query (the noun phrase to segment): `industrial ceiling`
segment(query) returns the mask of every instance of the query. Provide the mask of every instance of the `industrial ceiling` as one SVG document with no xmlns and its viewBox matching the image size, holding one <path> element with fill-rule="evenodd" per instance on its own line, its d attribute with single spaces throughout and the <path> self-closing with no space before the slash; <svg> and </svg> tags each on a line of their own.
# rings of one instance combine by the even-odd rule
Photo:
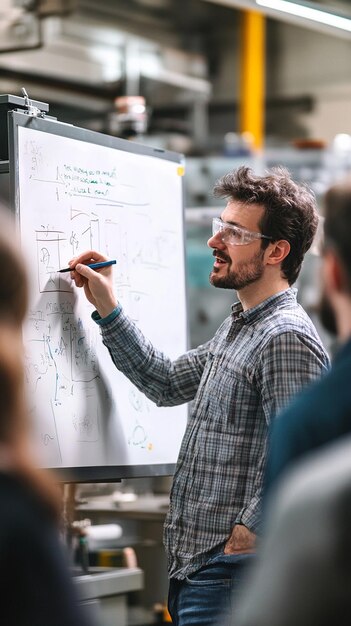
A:
<svg viewBox="0 0 351 626">
<path fill-rule="evenodd" d="M 141 85 L 152 101 L 165 88 L 170 101 L 207 100 L 211 92 L 209 70 L 213 49 L 211 36 L 214 30 L 220 31 L 242 8 L 260 10 L 277 19 L 294 22 L 306 27 L 329 32 L 339 36 L 351 37 L 351 32 L 342 32 L 323 24 L 313 23 L 257 5 L 258 0 L 19 0 L 0 0 L 0 92 L 19 93 L 20 86 L 25 86 L 33 98 L 97 112 L 106 112 L 116 95 L 140 93 Z M 312 3 L 295 0 L 299 4 L 313 6 L 351 18 L 350 0 L 321 0 Z"/>
</svg>

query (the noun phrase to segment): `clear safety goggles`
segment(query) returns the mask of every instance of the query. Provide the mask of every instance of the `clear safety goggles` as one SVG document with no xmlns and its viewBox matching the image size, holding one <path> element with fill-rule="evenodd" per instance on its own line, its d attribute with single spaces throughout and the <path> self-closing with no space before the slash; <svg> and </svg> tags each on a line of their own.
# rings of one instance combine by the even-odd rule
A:
<svg viewBox="0 0 351 626">
<path fill-rule="evenodd" d="M 222 221 L 220 218 L 213 218 L 212 223 L 212 236 L 215 236 L 219 233 L 221 233 L 221 239 L 223 243 L 235 246 L 238 245 L 246 245 L 257 239 L 267 239 L 271 241 L 272 237 L 264 235 L 260 233 L 248 230 L 242 227 L 236 225 L 232 225 Z"/>
</svg>

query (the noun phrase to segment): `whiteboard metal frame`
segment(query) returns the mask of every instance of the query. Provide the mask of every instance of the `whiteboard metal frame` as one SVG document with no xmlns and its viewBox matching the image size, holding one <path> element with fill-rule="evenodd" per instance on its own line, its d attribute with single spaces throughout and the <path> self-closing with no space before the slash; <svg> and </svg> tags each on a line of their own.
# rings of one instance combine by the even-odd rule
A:
<svg viewBox="0 0 351 626">
<path fill-rule="evenodd" d="M 181 164 L 185 163 L 183 155 L 174 152 L 142 145 L 134 142 L 114 137 L 54 120 L 50 120 L 33 116 L 17 111 L 8 111 L 8 136 L 11 208 L 14 210 L 17 223 L 19 224 L 20 217 L 19 194 L 19 170 L 18 127 L 24 127 L 55 135 L 131 153 L 150 156 Z M 175 472 L 176 463 L 168 464 L 128 465 L 84 466 L 50 468 L 56 475 L 60 481 L 67 483 L 84 483 L 117 482 L 122 479 L 131 478 L 165 476 L 171 475 Z M 184 263 L 186 262 L 185 255 L 184 185 L 182 180 L 183 239 L 184 243 L 183 249 Z M 189 347 L 189 328 L 187 310 L 185 310 L 186 324 L 187 347 Z M 185 292 L 187 295 L 187 281 L 185 275 Z"/>
</svg>

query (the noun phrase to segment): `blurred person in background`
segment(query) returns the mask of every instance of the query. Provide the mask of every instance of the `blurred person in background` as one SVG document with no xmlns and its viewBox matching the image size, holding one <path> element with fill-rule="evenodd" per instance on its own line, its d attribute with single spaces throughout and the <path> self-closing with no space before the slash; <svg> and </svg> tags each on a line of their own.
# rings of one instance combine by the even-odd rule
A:
<svg viewBox="0 0 351 626">
<path fill-rule="evenodd" d="M 86 263 L 105 260 L 106 256 L 94 251 L 87 251 L 71 261 L 72 277 L 96 309 L 92 317 L 100 326 L 103 340 L 115 364 L 137 387 L 159 406 L 170 406 L 194 400 L 180 451 L 172 486 L 170 507 L 165 526 L 165 540 L 170 578 L 169 609 L 175 626 L 216 624 L 220 612 L 229 609 L 233 590 L 238 587 L 243 572 L 252 559 L 261 515 L 261 496 L 268 424 L 275 415 L 304 385 L 320 376 L 328 366 L 329 360 L 311 320 L 296 300 L 296 290 L 291 287 L 298 277 L 304 256 L 312 243 L 318 223 L 315 198 L 307 188 L 294 182 L 286 170 L 278 168 L 260 177 L 246 166 L 225 175 L 215 186 L 215 194 L 227 200 L 221 215 L 213 220 L 213 233 L 208 243 L 215 259 L 209 280 L 214 287 L 235 290 L 239 299 L 211 341 L 171 361 L 151 344 L 127 316 L 114 293 L 111 267 L 95 272 Z"/>
<path fill-rule="evenodd" d="M 323 257 L 323 288 L 320 311 L 322 321 L 328 331 L 337 334 L 340 347 L 329 373 L 298 396 L 273 424 L 268 457 L 267 513 L 265 523 L 266 533 L 257 569 L 247 581 L 237 615 L 229 622 L 235 626 L 345 626 L 351 623 L 351 547 L 350 534 L 351 512 L 351 252 L 351 176 L 331 188 L 326 194 Z"/>
<path fill-rule="evenodd" d="M 24 371 L 21 326 L 27 310 L 27 280 L 24 262 L 18 251 L 19 246 L 12 223 L 4 210 L 0 210 L 0 439 L 0 500 L 1 504 L 0 527 L 0 621 L 3 626 L 87 626 L 88 622 L 77 602 L 62 546 L 59 538 L 60 498 L 59 488 L 45 472 L 36 469 L 30 446 L 30 424 L 24 390 Z"/>
<path fill-rule="evenodd" d="M 351 176 L 330 188 L 325 197 L 325 209 L 323 263 L 323 289 L 320 307 L 321 322 L 330 333 L 337 336 L 340 347 L 334 360 L 332 369 L 326 378 L 314 385 L 296 399 L 281 416 L 272 423 L 270 434 L 270 452 L 268 456 L 266 476 L 266 490 L 268 494 L 276 481 L 296 460 L 312 450 L 320 447 L 339 437 L 351 432 L 351 251 Z"/>
</svg>

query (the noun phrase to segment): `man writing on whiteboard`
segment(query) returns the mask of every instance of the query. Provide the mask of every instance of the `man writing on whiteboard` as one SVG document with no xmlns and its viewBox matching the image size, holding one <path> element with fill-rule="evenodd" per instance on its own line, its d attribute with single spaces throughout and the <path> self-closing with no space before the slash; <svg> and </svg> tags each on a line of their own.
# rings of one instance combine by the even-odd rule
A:
<svg viewBox="0 0 351 626">
<path fill-rule="evenodd" d="M 97 308 L 92 317 L 100 326 L 103 340 L 116 366 L 159 407 L 193 401 L 191 413 L 181 447 L 172 487 L 170 508 L 164 527 L 170 579 L 169 610 L 176 626 L 209 625 L 217 623 L 219 615 L 228 609 L 246 565 L 252 558 L 260 522 L 260 510 L 267 430 L 270 421 L 294 394 L 328 368 L 329 360 L 311 321 L 296 300 L 296 290 L 291 287 L 297 279 L 305 253 L 311 246 L 318 223 L 315 200 L 310 190 L 294 183 L 286 170 L 278 168 L 261 177 L 255 175 L 248 167 L 242 167 L 221 178 L 214 188 L 215 195 L 228 199 L 220 217 L 213 219 L 213 234 L 207 244 L 213 249 L 214 263 L 210 276 L 212 286 L 237 290 L 238 300 L 212 340 L 172 361 L 155 349 L 125 314 L 114 293 L 111 267 L 96 271 L 86 267 L 87 263 L 103 261 L 106 257 L 93 251 L 83 253 L 71 261 L 72 277 L 78 287 L 83 287 L 87 298 Z"/>
</svg>

